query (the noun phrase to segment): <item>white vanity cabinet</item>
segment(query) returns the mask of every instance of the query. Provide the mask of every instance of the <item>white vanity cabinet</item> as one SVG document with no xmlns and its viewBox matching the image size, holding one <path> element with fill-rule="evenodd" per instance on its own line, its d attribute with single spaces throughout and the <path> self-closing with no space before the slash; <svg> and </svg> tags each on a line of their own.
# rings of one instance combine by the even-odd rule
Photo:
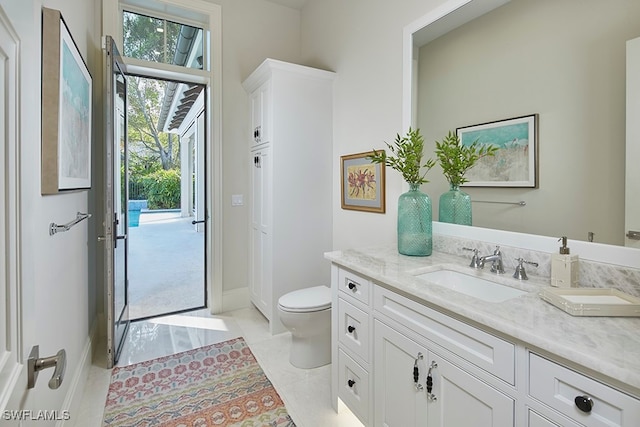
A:
<svg viewBox="0 0 640 427">
<path fill-rule="evenodd" d="M 373 287 L 374 328 L 374 412 L 375 426 L 477 426 L 496 427 L 514 425 L 515 413 L 515 400 L 489 383 L 503 383 L 507 391 L 514 380 L 514 345 L 428 308 L 379 286 Z"/>
<path fill-rule="evenodd" d="M 332 278 L 332 342 L 337 344 L 332 347 L 332 395 L 335 406 L 338 396 L 360 420 L 364 425 L 369 425 L 371 405 L 373 396 L 373 385 L 370 380 L 370 369 L 372 361 L 372 317 L 370 305 L 371 282 L 363 277 L 345 269 L 338 268 L 334 265 L 331 270 Z"/>
<path fill-rule="evenodd" d="M 375 396 L 375 426 L 478 426 L 495 427 L 512 426 L 514 422 L 514 400 L 453 363 L 446 358 L 431 350 L 428 344 L 423 345 L 420 338 L 411 339 L 395 329 L 376 319 L 374 341 L 375 351 L 373 372 Z"/>
<path fill-rule="evenodd" d="M 337 345 L 334 349 L 333 380 L 334 399 L 340 398 L 365 425 L 397 427 L 424 426 L 465 426 L 476 425 L 501 427 L 514 424 L 514 399 L 488 383 L 503 383 L 502 388 L 510 389 L 514 379 L 514 345 L 423 306 L 388 290 L 355 273 L 333 265 L 332 270 L 335 308 L 333 328 Z M 455 350 L 467 360 L 451 353 L 448 349 Z M 432 389 L 428 390 L 427 378 L 431 379 Z"/>
<path fill-rule="evenodd" d="M 342 401 L 367 426 L 407 427 L 416 426 L 461 427 L 490 426 L 547 427 L 640 427 L 640 399 L 583 373 L 579 367 L 564 363 L 525 342 L 485 330 L 480 322 L 472 324 L 461 317 L 428 306 L 395 291 L 395 287 L 373 281 L 360 273 L 332 264 L 333 302 L 334 306 L 332 331 L 334 340 L 332 374 L 332 399 L 337 411 Z"/>
<path fill-rule="evenodd" d="M 285 330 L 277 315 L 277 306 L 280 296 L 297 289 L 320 285 L 329 285 L 330 277 L 322 254 L 332 248 L 332 229 L 332 86 L 335 73 L 275 60 L 267 59 L 242 83 L 248 94 L 250 123 L 248 151 L 250 174 L 250 193 L 248 199 L 250 216 L 249 233 L 248 285 L 251 301 L 270 322 L 270 331 L 274 334 Z"/>
</svg>

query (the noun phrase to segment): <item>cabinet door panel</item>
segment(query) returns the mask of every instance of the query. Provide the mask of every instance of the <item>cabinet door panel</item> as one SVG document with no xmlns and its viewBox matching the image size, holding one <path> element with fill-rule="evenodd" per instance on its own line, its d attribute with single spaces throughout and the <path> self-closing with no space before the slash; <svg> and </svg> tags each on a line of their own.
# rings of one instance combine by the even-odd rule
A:
<svg viewBox="0 0 640 427">
<path fill-rule="evenodd" d="M 250 265 L 250 284 L 249 288 L 251 300 L 256 307 L 264 314 L 267 319 L 271 319 L 271 249 L 271 226 L 270 213 L 271 205 L 270 182 L 270 147 L 264 147 L 260 150 L 251 152 L 253 166 L 252 170 L 251 197 L 252 202 L 251 211 L 251 227 L 250 232 L 251 236 Z"/>
<path fill-rule="evenodd" d="M 429 402 L 429 427 L 473 427 L 477 426 L 490 427 L 501 427 L 514 425 L 514 403 L 512 399 L 443 358 L 433 354 L 430 364 L 434 361 L 438 367 L 432 370 L 433 382 L 433 390 L 436 400 Z"/>
<path fill-rule="evenodd" d="M 374 417 L 376 426 L 398 427 L 425 426 L 427 421 L 427 400 L 424 390 L 416 390 L 413 379 L 413 369 L 419 354 L 423 354 L 423 360 L 418 360 L 419 374 L 419 384 L 425 384 L 425 361 L 427 357 L 427 350 L 408 338 L 377 320 L 374 325 L 375 341 L 374 366 L 375 396 L 375 410 Z"/>
</svg>

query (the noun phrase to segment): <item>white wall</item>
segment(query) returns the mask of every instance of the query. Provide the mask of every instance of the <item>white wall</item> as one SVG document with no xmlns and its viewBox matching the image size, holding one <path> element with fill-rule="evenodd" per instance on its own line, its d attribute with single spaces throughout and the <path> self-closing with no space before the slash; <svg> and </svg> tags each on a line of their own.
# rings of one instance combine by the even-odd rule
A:
<svg viewBox="0 0 640 427">
<path fill-rule="evenodd" d="M 386 214 L 379 214 L 342 210 L 340 203 L 340 155 L 350 154 L 385 148 L 384 141 L 391 142 L 397 133 L 405 134 L 406 129 L 402 129 L 402 28 L 445 1 L 439 0 L 406 0 L 399 2 L 360 0 L 311 0 L 302 11 L 302 45 L 303 61 L 307 64 L 326 68 L 338 73 L 334 86 L 334 149 L 333 158 L 334 248 L 338 249 L 382 243 L 394 243 L 396 236 L 397 198 L 404 191 L 400 174 L 387 167 L 386 204 Z"/>
<path fill-rule="evenodd" d="M 47 388 L 48 377 L 53 371 L 44 371 L 35 388 L 25 396 L 26 409 L 58 409 L 73 385 L 74 377 L 80 375 L 79 369 L 93 320 L 94 308 L 90 289 L 92 285 L 88 265 L 88 225 L 85 221 L 68 232 L 49 237 L 48 231 L 50 222 L 65 223 L 75 218 L 77 211 L 88 212 L 88 191 L 57 195 L 40 196 L 40 136 L 41 24 L 41 6 L 60 9 L 81 53 L 91 68 L 99 45 L 94 23 L 97 1 L 76 0 L 72 3 L 68 1 L 0 0 L 1 4 L 18 32 L 22 46 L 21 55 L 21 150 L 22 264 L 23 299 L 26 311 L 23 315 L 25 326 L 24 356 L 28 355 L 32 345 L 39 345 L 41 357 L 54 355 L 61 347 L 67 350 L 67 372 L 62 386 L 54 392 Z"/>
<path fill-rule="evenodd" d="M 296 10 L 260 0 L 212 0 L 213 3 L 220 4 L 222 8 L 222 96 L 223 210 L 223 291 L 246 288 L 248 284 L 248 223 L 249 165 L 248 142 L 250 138 L 249 108 L 248 97 L 241 84 L 244 79 L 267 57 L 297 63 L 300 59 L 300 12 Z M 231 198 L 232 194 L 243 194 L 245 198 L 245 206 L 231 207 Z"/>
</svg>

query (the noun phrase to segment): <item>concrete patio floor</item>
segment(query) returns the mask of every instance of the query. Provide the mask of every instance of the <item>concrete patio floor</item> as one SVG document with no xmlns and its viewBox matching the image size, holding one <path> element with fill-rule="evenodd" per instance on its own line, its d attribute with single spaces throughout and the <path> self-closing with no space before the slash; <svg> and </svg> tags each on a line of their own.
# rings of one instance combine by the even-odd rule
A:
<svg viewBox="0 0 640 427">
<path fill-rule="evenodd" d="M 196 232 L 191 217 L 183 218 L 178 211 L 143 211 L 140 216 L 139 227 L 129 227 L 129 248 L 128 265 L 129 287 L 129 312 L 131 320 L 204 306 L 204 232 Z"/>
</svg>

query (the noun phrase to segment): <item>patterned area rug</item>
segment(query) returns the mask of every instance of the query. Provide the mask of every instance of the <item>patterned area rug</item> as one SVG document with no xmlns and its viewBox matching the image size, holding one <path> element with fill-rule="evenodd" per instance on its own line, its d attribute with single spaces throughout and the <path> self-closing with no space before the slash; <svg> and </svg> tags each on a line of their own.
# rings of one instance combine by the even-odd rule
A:
<svg viewBox="0 0 640 427">
<path fill-rule="evenodd" d="M 196 349 L 128 366 L 114 368 L 107 397 L 103 421 L 103 426 L 125 426 L 148 427 L 154 426 L 197 427 L 222 426 L 244 426 L 295 427 L 280 397 L 261 368 L 242 337 Z"/>
</svg>

